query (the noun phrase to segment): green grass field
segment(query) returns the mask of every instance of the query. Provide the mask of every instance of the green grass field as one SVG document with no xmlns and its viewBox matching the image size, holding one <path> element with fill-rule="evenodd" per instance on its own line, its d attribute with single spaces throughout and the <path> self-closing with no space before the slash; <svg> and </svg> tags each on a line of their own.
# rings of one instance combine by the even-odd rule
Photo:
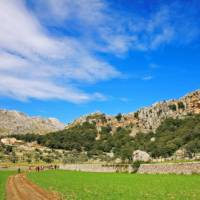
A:
<svg viewBox="0 0 200 200">
<path fill-rule="evenodd" d="M 10 171 L 0 171 L 0 200 L 4 200 L 5 198 L 5 188 L 6 182 L 8 177 L 14 173 Z"/>
<path fill-rule="evenodd" d="M 65 199 L 72 200 L 139 200 L 200 200 L 200 176 L 196 175 L 190 175 L 192 176 L 184 175 L 141 175 L 133 174 L 99 173 L 87 173 L 81 172 L 59 171 L 44 171 L 46 172 L 37 173 L 33 172 L 28 175 L 31 180 L 39 185 L 44 188 L 51 190 L 57 191 L 61 193 Z"/>
</svg>

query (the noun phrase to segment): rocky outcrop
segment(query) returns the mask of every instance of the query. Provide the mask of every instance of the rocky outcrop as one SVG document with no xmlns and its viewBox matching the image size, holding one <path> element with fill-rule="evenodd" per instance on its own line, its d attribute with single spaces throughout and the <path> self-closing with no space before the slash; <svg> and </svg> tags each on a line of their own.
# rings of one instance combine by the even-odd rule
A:
<svg viewBox="0 0 200 200">
<path fill-rule="evenodd" d="M 64 128 L 64 124 L 63 124 L 56 119 L 53 118 L 45 119 L 38 117 L 30 117 L 21 112 L 4 110 L 0 110 L 0 136 L 2 135 L 21 134 L 33 133 L 34 134 L 45 134 L 49 132 L 52 132 L 60 130 Z"/>
<path fill-rule="evenodd" d="M 160 102 L 148 107 L 142 109 L 137 112 L 137 121 L 136 125 L 137 129 L 143 132 L 155 131 L 159 126 L 163 120 L 170 117 L 175 118 L 182 118 L 187 115 L 194 114 L 200 114 L 200 90 L 189 94 L 184 97 L 179 99 L 180 100 L 172 100 Z M 132 116 L 136 115 L 132 112 Z"/>
<path fill-rule="evenodd" d="M 193 114 L 200 114 L 200 89 L 187 95 L 177 100 L 164 101 L 156 103 L 149 107 L 142 108 L 136 112 L 114 116 L 103 114 L 105 113 L 98 112 L 83 116 L 71 123 L 66 126 L 66 128 L 70 128 L 72 126 L 86 122 L 95 123 L 99 132 L 102 126 L 109 126 L 113 131 L 119 127 L 128 127 L 132 130 L 130 135 L 134 137 L 137 133 L 142 132 L 146 133 L 151 132 L 155 132 L 155 131 L 165 119 L 170 117 L 175 118 L 183 118 L 188 115 Z"/>
</svg>

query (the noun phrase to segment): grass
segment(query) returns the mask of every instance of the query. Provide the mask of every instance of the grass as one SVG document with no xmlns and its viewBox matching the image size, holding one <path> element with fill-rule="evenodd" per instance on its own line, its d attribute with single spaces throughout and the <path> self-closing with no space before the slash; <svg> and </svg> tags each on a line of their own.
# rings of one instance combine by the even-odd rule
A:
<svg viewBox="0 0 200 200">
<path fill-rule="evenodd" d="M 90 173 L 80 172 L 64 171 L 58 170 L 60 171 L 47 171 L 39 173 L 33 172 L 28 175 L 31 180 L 46 189 L 57 191 L 61 193 L 65 199 L 72 200 L 140 200 L 200 200 L 200 176 L 196 175 L 147 175 L 106 173 Z"/>
<path fill-rule="evenodd" d="M 0 200 L 4 200 L 5 198 L 5 192 L 6 182 L 8 177 L 14 173 L 11 171 L 0 171 Z"/>
</svg>

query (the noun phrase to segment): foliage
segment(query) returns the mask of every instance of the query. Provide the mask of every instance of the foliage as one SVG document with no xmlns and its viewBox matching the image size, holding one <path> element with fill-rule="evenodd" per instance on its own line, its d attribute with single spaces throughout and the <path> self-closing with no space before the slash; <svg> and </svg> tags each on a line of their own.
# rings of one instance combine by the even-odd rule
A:
<svg viewBox="0 0 200 200">
<path fill-rule="evenodd" d="M 181 148 L 185 148 L 188 154 L 188 155 L 200 152 L 200 115 L 195 115 L 197 116 L 191 116 L 184 119 L 174 119 L 170 118 L 165 120 L 156 131 L 156 133 L 154 134 L 148 134 L 146 135 L 142 134 L 138 134 L 135 139 L 136 142 L 137 140 L 138 149 L 144 150 L 150 153 L 152 157 L 167 157 L 172 156 L 175 152 L 177 150 Z M 155 140 L 156 141 L 151 141 L 150 138 L 154 136 Z"/>
<path fill-rule="evenodd" d="M 40 144 L 48 147 L 54 149 L 62 149 L 77 152 L 77 155 L 84 154 L 85 151 L 88 158 L 105 158 L 106 153 L 114 153 L 114 158 L 120 158 L 124 161 L 128 161 L 131 162 L 132 156 L 133 151 L 139 149 L 148 152 L 153 158 L 160 157 L 169 157 L 173 155 L 178 149 L 182 148 L 186 149 L 188 156 L 194 155 L 196 153 L 200 152 L 200 115 L 192 115 L 194 116 L 189 116 L 184 119 L 175 119 L 169 118 L 164 121 L 156 131 L 155 133 L 150 133 L 146 134 L 142 133 L 138 133 L 134 138 L 130 136 L 130 128 L 117 128 L 113 134 L 111 127 L 107 126 L 101 128 L 100 137 L 97 141 L 97 132 L 95 124 L 86 122 L 81 125 L 76 126 L 65 130 L 45 135 L 35 135 L 31 134 L 27 135 L 17 135 L 14 137 L 27 141 L 36 141 Z M 71 155 L 65 158 L 66 161 L 71 159 Z M 12 151 L 8 146 L 6 152 Z M 73 162 L 77 159 L 79 159 L 79 156 L 74 156 L 75 160 Z M 150 140 L 153 136 L 154 140 Z M 88 159 L 84 158 L 83 160 Z"/>
<path fill-rule="evenodd" d="M 133 172 L 137 172 L 141 164 L 141 161 L 136 161 L 132 163 Z"/>
<path fill-rule="evenodd" d="M 174 104 L 172 104 L 168 106 L 170 110 L 171 109 L 172 111 L 176 111 L 177 109 L 176 105 Z"/>
<path fill-rule="evenodd" d="M 183 102 L 178 102 L 178 109 L 183 109 L 184 111 L 185 107 L 185 106 Z"/>
<path fill-rule="evenodd" d="M 119 121 L 121 121 L 122 117 L 122 114 L 120 113 L 118 114 L 117 114 L 115 118 Z"/>
</svg>

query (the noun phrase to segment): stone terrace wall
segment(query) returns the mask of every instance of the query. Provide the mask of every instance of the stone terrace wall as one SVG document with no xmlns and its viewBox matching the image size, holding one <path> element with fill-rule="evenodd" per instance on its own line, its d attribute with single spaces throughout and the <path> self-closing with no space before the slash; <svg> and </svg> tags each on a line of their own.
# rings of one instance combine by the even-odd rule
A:
<svg viewBox="0 0 200 200">
<path fill-rule="evenodd" d="M 66 164 L 64 165 L 60 165 L 60 169 L 66 170 L 77 171 L 94 172 L 131 172 L 132 169 L 130 165 L 111 165 L 95 164 Z"/>
<path fill-rule="evenodd" d="M 178 174 L 185 174 L 200 173 L 200 162 L 199 162 L 191 163 L 176 163 L 158 164 L 143 164 L 139 167 L 138 172 L 140 174 L 167 174 L 171 173 Z"/>
</svg>

